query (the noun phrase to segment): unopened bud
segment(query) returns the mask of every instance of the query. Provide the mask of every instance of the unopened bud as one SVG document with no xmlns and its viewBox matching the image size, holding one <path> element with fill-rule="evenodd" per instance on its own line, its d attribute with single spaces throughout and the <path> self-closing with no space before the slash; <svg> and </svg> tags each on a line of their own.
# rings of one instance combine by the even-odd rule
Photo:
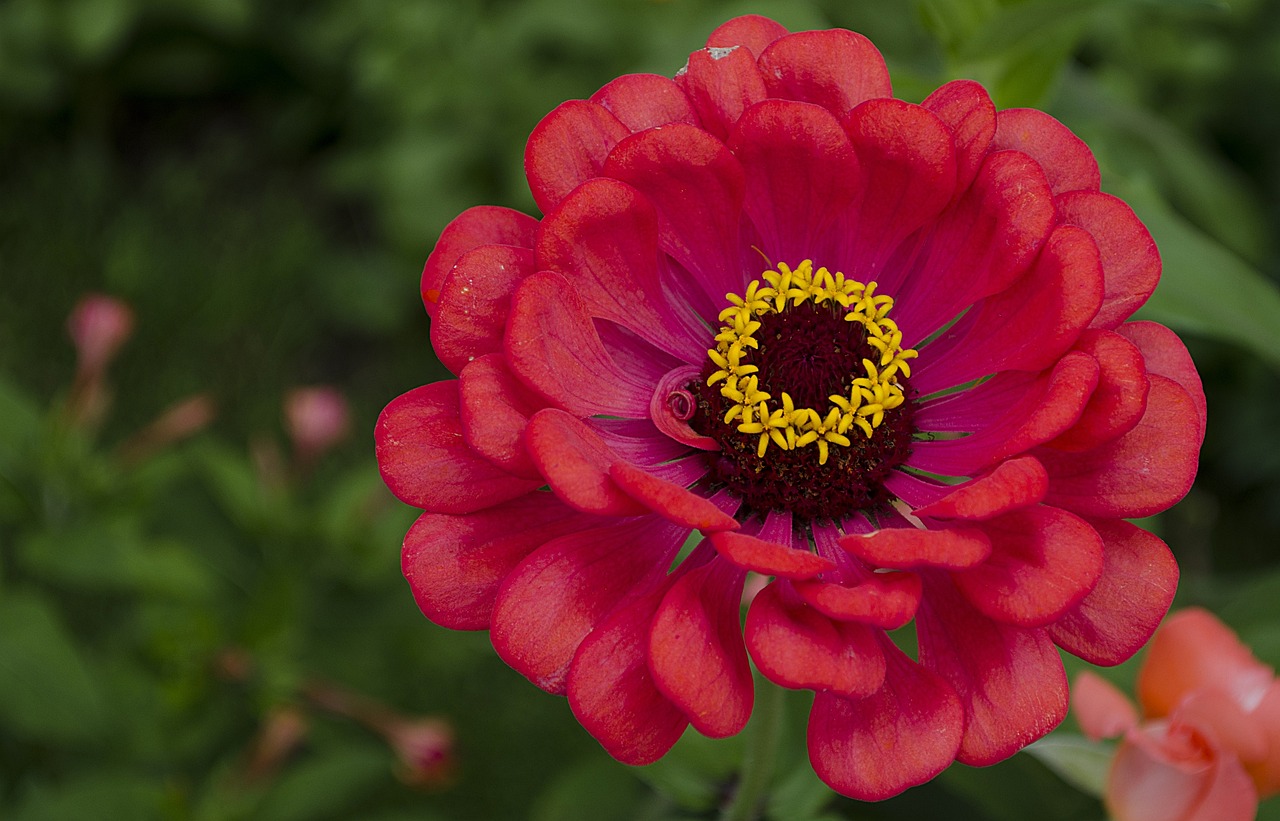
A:
<svg viewBox="0 0 1280 821">
<path fill-rule="evenodd" d="M 117 299 L 99 294 L 90 294 L 81 298 L 68 317 L 68 331 L 77 351 L 78 359 L 78 369 L 82 375 L 96 376 L 102 373 L 132 332 L 134 323 L 133 311 L 127 304 Z"/>
<path fill-rule="evenodd" d="M 300 457 L 304 459 L 313 459 L 334 446 L 348 435 L 350 427 L 350 414 L 347 400 L 337 389 L 326 386 L 296 388 L 287 394 L 284 403 L 284 414 L 288 432 Z"/>
</svg>

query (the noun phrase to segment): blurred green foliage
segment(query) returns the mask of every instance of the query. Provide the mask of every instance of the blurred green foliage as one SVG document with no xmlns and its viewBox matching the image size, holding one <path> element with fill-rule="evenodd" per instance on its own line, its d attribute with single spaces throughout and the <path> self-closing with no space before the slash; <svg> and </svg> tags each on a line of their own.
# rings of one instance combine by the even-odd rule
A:
<svg viewBox="0 0 1280 821">
<path fill-rule="evenodd" d="M 462 0 L 327 2 L 220 0 L 9 0 L 0 7 L 0 818 L 20 819 L 664 819 L 712 817 L 732 790 L 743 741 L 686 738 L 666 760 L 635 771 L 611 762 L 574 722 L 563 702 L 541 693 L 497 661 L 484 635 L 449 633 L 423 621 L 398 574 L 398 544 L 413 515 L 380 488 L 368 434 L 380 406 L 402 391 L 447 375 L 432 357 L 416 274 L 444 223 L 470 204 L 495 203 L 534 210 L 522 176 L 523 140 L 539 118 L 563 99 L 584 97 L 621 72 L 674 73 L 717 23 L 743 12 L 767 13 L 795 30 L 840 25 L 868 34 L 887 55 L 899 95 L 916 100 L 954 76 L 983 80 L 1001 107 L 1033 105 L 1052 111 L 1091 144 L 1103 165 L 1104 187 L 1129 199 L 1162 246 L 1167 280 L 1146 313 L 1186 333 L 1205 380 L 1211 412 L 1201 476 L 1189 499 L 1155 522 L 1185 568 L 1180 602 L 1214 606 L 1270 664 L 1280 663 L 1280 296 L 1280 1 L 1264 0 L 940 0 L 892 1 Z M 1101 819 L 1087 768 L 1066 745 L 981 771 L 959 767 L 895 800 L 868 807 L 832 797 L 804 762 L 804 696 L 789 699 L 779 768 L 765 811 L 770 819 Z M 110 373 L 114 403 L 101 427 L 75 423 L 69 404 L 75 356 L 65 337 L 65 315 L 85 291 L 110 292 L 134 306 L 138 329 Z M 378 732 L 314 703 L 316 681 L 339 686 L 406 716 L 443 715 L 456 730 L 457 777 L 425 794 L 397 781 L 395 752 Z M 289 449 L 280 423 L 280 399 L 292 385 L 338 384 L 352 403 L 356 435 L 312 466 Z M 165 406 L 199 391 L 215 397 L 218 422 L 192 440 L 140 453 L 128 444 Z M 307 728 L 263 765 L 264 733 L 285 726 L 294 709 Z"/>
</svg>

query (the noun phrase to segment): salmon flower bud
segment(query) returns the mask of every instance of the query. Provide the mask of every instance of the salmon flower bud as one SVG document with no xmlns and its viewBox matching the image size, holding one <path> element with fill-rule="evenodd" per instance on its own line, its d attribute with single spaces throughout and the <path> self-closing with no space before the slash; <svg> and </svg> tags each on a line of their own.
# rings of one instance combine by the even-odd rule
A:
<svg viewBox="0 0 1280 821">
<path fill-rule="evenodd" d="M 68 318 L 68 331 L 76 349 L 78 360 L 78 372 L 85 377 L 94 377 L 101 374 L 133 331 L 134 317 L 132 309 L 123 301 L 100 294 L 90 294 L 85 296 L 76 304 Z"/>
</svg>

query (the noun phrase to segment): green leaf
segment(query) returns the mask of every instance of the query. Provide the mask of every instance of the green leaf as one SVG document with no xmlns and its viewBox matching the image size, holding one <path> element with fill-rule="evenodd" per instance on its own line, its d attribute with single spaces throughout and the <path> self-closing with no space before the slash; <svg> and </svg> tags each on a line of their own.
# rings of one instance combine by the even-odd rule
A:
<svg viewBox="0 0 1280 821">
<path fill-rule="evenodd" d="M 1137 318 L 1155 320 L 1176 329 L 1236 343 L 1256 354 L 1275 367 L 1280 367 L 1280 289 L 1251 267 L 1174 212 L 1148 183 L 1132 183 L 1122 186 L 1119 192 L 1148 227 L 1159 248 L 1163 264 L 1163 275 L 1159 286 L 1149 301 L 1137 314 Z"/>
<path fill-rule="evenodd" d="M 0 377 L 0 471 L 5 471 L 28 455 L 34 452 L 41 426 L 41 412 L 35 401 L 17 386 Z"/>
<path fill-rule="evenodd" d="M 24 736 L 56 742 L 77 742 L 94 738 L 103 726 L 104 702 L 100 691 L 71 636 L 48 601 L 37 594 L 23 591 L 0 591 L 0 724 Z"/>
<path fill-rule="evenodd" d="M 10 818 L 14 821 L 65 821 L 69 819 L 129 819 L 133 821 L 144 821 L 166 817 L 164 810 L 166 791 L 163 785 L 132 773 L 123 772 L 80 775 L 59 783 L 40 783 L 29 788 Z"/>
<path fill-rule="evenodd" d="M 311 821 L 339 817 L 351 817 L 347 814 L 364 797 L 375 791 L 380 783 L 389 781 L 390 756 L 385 750 L 368 745 L 319 753 L 303 761 L 286 772 L 267 795 L 253 817 L 262 821 Z"/>
<path fill-rule="evenodd" d="M 818 778 L 810 763 L 806 760 L 786 774 L 767 799 L 765 817 L 774 821 L 811 821 L 826 809 L 835 796 L 832 790 Z"/>
<path fill-rule="evenodd" d="M 666 756 L 652 764 L 634 769 L 636 775 L 683 808 L 693 810 L 705 810 L 714 807 L 721 798 L 721 788 L 731 778 L 742 759 L 742 734 L 725 739 L 708 739 L 690 728 Z"/>
<path fill-rule="evenodd" d="M 1058 732 L 1039 740 L 1023 750 L 1034 757 L 1068 783 L 1089 794 L 1100 798 L 1104 793 L 1107 774 L 1115 752 L 1114 745 L 1090 740 L 1074 734 Z"/>
<path fill-rule="evenodd" d="M 624 821 L 635 818 L 640 795 L 639 785 L 634 776 L 623 766 L 603 759 L 593 758 L 587 762 L 567 769 L 536 799 L 530 814 L 531 821 L 558 821 L 562 819 L 591 819 L 595 821 Z"/>
</svg>

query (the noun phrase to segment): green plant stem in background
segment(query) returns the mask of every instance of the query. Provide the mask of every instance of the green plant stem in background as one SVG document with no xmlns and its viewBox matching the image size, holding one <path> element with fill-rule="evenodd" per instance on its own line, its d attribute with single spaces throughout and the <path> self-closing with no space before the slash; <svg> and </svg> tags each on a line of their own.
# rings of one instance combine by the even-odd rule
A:
<svg viewBox="0 0 1280 821">
<path fill-rule="evenodd" d="M 756 675 L 756 696 L 739 783 L 732 800 L 722 815 L 722 821 L 755 821 L 764 803 L 765 794 L 772 779 L 782 727 L 785 702 L 785 691 L 762 676 Z"/>
</svg>

